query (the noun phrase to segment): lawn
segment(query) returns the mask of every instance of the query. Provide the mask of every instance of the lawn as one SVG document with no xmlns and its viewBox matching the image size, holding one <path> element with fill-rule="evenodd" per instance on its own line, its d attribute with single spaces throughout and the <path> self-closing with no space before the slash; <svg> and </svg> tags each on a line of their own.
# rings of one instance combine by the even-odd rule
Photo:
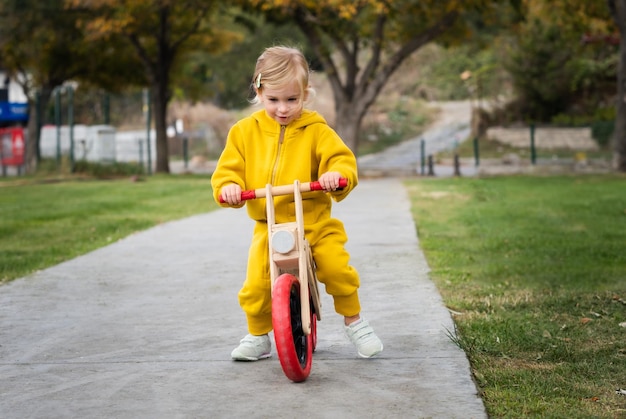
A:
<svg viewBox="0 0 626 419">
<path fill-rule="evenodd" d="M 47 181 L 40 179 L 3 179 L 0 183 L 0 277 L 0 284 L 56 264 L 101 247 L 135 232 L 172 220 L 215 209 L 209 177 L 193 176 L 152 176 L 145 178 L 127 178 L 115 180 L 79 180 Z"/>
<path fill-rule="evenodd" d="M 585 418 L 626 418 L 626 397 L 615 391 L 626 386 L 626 179 L 622 176 L 562 177 L 507 177 L 476 179 L 423 179 L 407 181 L 420 242 L 432 270 L 431 275 L 453 315 L 458 330 L 454 340 L 467 353 L 490 417 Z"/>
</svg>

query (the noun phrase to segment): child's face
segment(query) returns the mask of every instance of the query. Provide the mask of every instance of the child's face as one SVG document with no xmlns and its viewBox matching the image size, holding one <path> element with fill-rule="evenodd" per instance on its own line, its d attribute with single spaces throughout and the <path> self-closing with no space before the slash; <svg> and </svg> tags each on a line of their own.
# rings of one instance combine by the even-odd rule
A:
<svg viewBox="0 0 626 419">
<path fill-rule="evenodd" d="M 287 125 L 300 116 L 303 106 L 303 100 L 306 99 L 301 97 L 301 91 L 298 83 L 295 81 L 283 87 L 275 88 L 264 87 L 259 92 L 259 97 L 265 108 L 267 114 L 281 125 Z"/>
</svg>

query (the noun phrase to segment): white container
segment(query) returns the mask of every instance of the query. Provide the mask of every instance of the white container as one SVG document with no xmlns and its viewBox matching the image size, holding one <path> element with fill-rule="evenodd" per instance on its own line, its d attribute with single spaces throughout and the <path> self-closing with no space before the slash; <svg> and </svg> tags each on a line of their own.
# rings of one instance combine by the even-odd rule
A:
<svg viewBox="0 0 626 419">
<path fill-rule="evenodd" d="M 104 163 L 116 161 L 116 131 L 114 127 L 106 125 L 96 125 L 92 126 L 80 125 L 73 125 L 74 154 L 75 161 L 86 160 L 92 162 L 100 162 Z M 41 156 L 45 158 L 57 158 L 57 141 L 59 144 L 61 155 L 69 156 L 70 150 L 70 130 L 69 126 L 61 126 L 58 131 L 56 125 L 47 125 L 42 128 L 41 133 L 40 148 Z"/>
<path fill-rule="evenodd" d="M 61 126 L 58 134 L 56 125 L 44 125 L 41 130 L 40 149 L 41 157 L 48 158 L 57 158 L 57 142 L 59 142 L 60 150 L 61 155 L 69 155 L 70 149 L 70 131 L 69 126 Z M 76 159 L 81 159 L 82 155 L 79 148 L 77 146 L 81 141 L 86 142 L 87 132 L 88 127 L 85 125 L 73 125 L 73 134 L 75 150 L 74 154 Z"/>
<path fill-rule="evenodd" d="M 75 142 L 75 156 L 76 160 L 86 160 L 92 162 L 111 163 L 116 161 L 116 131 L 114 127 L 106 125 L 97 125 L 87 127 L 85 139 Z"/>
<path fill-rule="evenodd" d="M 116 157 L 118 162 L 138 163 L 141 164 L 146 165 L 148 161 L 148 145 L 146 140 L 147 134 L 147 130 L 138 130 L 134 131 L 116 132 Z M 156 160 L 156 132 L 153 130 L 150 131 L 150 160 L 153 167 L 154 168 Z"/>
</svg>

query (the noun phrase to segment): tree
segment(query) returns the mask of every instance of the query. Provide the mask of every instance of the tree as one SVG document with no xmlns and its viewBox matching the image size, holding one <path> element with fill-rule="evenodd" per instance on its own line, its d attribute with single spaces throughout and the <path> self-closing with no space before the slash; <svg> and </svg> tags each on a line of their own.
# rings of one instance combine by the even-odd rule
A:
<svg viewBox="0 0 626 419">
<path fill-rule="evenodd" d="M 614 146 L 616 165 L 617 170 L 621 172 L 626 172 L 626 72 L 626 0 L 607 0 L 608 6 L 611 14 L 620 33 L 619 50 L 619 62 L 617 74 L 617 92 L 616 115 L 614 135 Z"/>
<path fill-rule="evenodd" d="M 120 89 L 127 85 L 142 83 L 144 79 L 134 70 L 137 64 L 120 43 L 87 40 L 78 24 L 82 15 L 65 10 L 64 0 L 50 0 L 43 2 L 36 0 L 0 0 L 0 52 L 3 61 L 3 65 L 10 75 L 20 82 L 29 102 L 28 136 L 25 157 L 27 172 L 32 173 L 36 171 L 39 157 L 39 128 L 36 123 L 43 120 L 43 112 L 55 90 L 61 87 L 66 81 L 80 81 L 110 90 Z"/>
<path fill-rule="evenodd" d="M 167 122 L 167 108 L 172 96 L 172 71 L 178 61 L 191 47 L 208 51 L 217 51 L 230 43 L 233 37 L 230 33 L 220 30 L 218 25 L 211 21 L 211 17 L 218 11 L 218 0 L 67 0 L 70 10 L 80 11 L 89 17 L 84 26 L 94 40 L 101 39 L 123 39 L 133 48 L 140 63 L 151 94 L 151 104 L 154 114 L 156 137 L 156 172 L 169 173 L 169 152 L 166 132 Z"/>
<path fill-rule="evenodd" d="M 564 36 L 562 26 L 545 22 L 531 15 L 517 32 L 508 49 L 504 63 L 505 68 L 511 76 L 516 95 L 516 102 L 524 118 L 533 121 L 549 121 L 556 115 L 566 112 L 576 97 L 576 92 L 572 82 L 573 76 L 572 62 L 577 58 L 576 49 L 580 47 L 580 34 L 576 40 L 571 37 Z"/>
<path fill-rule="evenodd" d="M 624 99 L 626 92 L 626 0 L 554 0 L 524 0 L 522 10 L 526 22 L 539 21 L 546 27 L 558 32 L 558 41 L 567 43 L 558 49 L 553 49 L 550 59 L 560 55 L 569 48 L 572 52 L 566 66 L 564 61 L 562 74 L 568 71 L 575 77 L 570 78 L 570 92 L 578 88 L 575 94 L 591 96 L 596 109 L 601 107 L 602 97 L 607 95 L 607 70 L 617 67 L 617 89 L 611 80 L 611 96 L 617 90 L 615 108 L 614 150 L 616 167 L 619 171 L 626 172 L 626 103 Z M 548 85 L 552 85 L 549 90 L 555 91 L 556 77 L 547 83 L 543 76 L 543 89 Z M 615 44 L 619 44 L 619 57 L 617 66 L 615 66 Z M 545 49 L 545 42 L 534 42 L 541 47 L 536 50 Z M 528 37 L 521 31 L 518 36 L 521 40 Z M 620 33 L 619 40 L 615 36 L 616 31 Z M 519 25 L 518 29 L 524 30 L 524 25 Z"/>
<path fill-rule="evenodd" d="M 20 82 L 29 102 L 29 117 L 25 156 L 26 171 L 33 174 L 37 167 L 39 151 L 37 119 L 38 120 L 37 94 L 39 94 L 40 109 L 47 104 L 54 88 L 80 73 L 77 59 L 76 48 L 82 36 L 75 28 L 75 16 L 63 13 L 63 0 L 42 2 L 35 0 L 2 0 L 0 4 L 0 51 L 4 66 L 9 74 Z"/>
<path fill-rule="evenodd" d="M 276 0 L 272 1 L 254 0 L 241 0 L 242 4 L 262 12 L 268 20 L 289 20 L 294 22 L 305 35 L 330 82 L 335 100 L 336 130 L 353 151 L 357 151 L 360 126 L 368 109 L 374 102 L 387 81 L 405 59 L 424 45 L 447 34 L 449 42 L 465 38 L 467 34 L 464 18 L 468 12 L 488 11 L 491 4 L 499 1 L 473 0 L 462 1 L 448 0 L 396 0 L 392 1 L 378 0 Z"/>
</svg>

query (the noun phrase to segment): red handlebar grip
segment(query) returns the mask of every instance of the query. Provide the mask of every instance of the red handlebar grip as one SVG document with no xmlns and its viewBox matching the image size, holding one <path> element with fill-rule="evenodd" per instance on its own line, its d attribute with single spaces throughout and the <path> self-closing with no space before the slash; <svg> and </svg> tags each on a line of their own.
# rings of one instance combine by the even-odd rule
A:
<svg viewBox="0 0 626 419">
<path fill-rule="evenodd" d="M 256 197 L 256 191 L 254 190 L 248 190 L 246 191 L 242 191 L 241 196 L 241 200 L 246 200 L 255 199 Z M 226 202 L 220 194 L 219 201 L 220 203 L 224 203 Z"/>
<path fill-rule="evenodd" d="M 242 200 L 246 200 L 255 199 L 256 197 L 256 191 L 254 190 L 250 190 L 246 191 L 243 191 L 241 194 L 241 198 Z"/>
<path fill-rule="evenodd" d="M 323 188 L 319 182 L 320 181 L 313 181 L 311 182 L 310 183 L 310 190 L 313 191 L 319 191 L 323 190 Z M 338 190 L 345 188 L 348 184 L 348 180 L 345 178 L 341 177 L 339 180 L 339 185 L 337 189 Z"/>
<path fill-rule="evenodd" d="M 319 191 L 323 189 L 319 182 L 320 181 L 313 181 L 309 183 L 311 192 L 312 191 Z"/>
</svg>

